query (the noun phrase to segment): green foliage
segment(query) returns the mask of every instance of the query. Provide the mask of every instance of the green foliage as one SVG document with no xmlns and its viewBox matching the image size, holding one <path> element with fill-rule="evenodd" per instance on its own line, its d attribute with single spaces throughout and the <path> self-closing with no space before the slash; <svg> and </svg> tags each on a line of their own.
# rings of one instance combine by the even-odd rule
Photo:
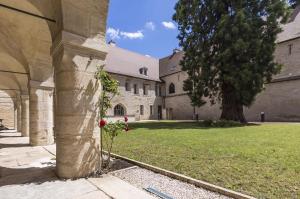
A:
<svg viewBox="0 0 300 199">
<path fill-rule="evenodd" d="M 271 1 L 267 0 L 231 0 L 227 1 L 209 0 L 179 0 L 175 7 L 176 12 L 173 18 L 178 24 L 179 32 L 178 38 L 180 43 L 179 44 L 185 53 L 182 62 L 181 60 L 182 69 L 188 73 L 189 77 L 184 83 L 184 90 L 188 92 L 190 98 L 193 106 L 201 106 L 206 103 L 205 96 L 213 104 L 219 101 L 221 102 L 223 119 L 239 121 L 243 121 L 243 106 L 250 106 L 255 99 L 256 95 L 263 90 L 264 84 L 272 80 L 272 76 L 280 71 L 281 65 L 277 64 L 274 60 L 275 43 L 277 34 L 281 32 L 280 23 L 287 21 L 288 6 L 285 0 L 275 0 Z"/>
<path fill-rule="evenodd" d="M 111 75 L 106 72 L 103 68 L 104 68 L 103 64 L 102 66 L 98 66 L 97 70 L 95 74 L 95 80 L 96 78 L 100 82 L 102 86 L 102 90 L 101 95 L 99 100 L 100 108 L 100 118 L 104 118 L 108 109 L 111 108 L 111 101 L 113 98 L 115 96 L 119 94 L 118 88 L 119 82 L 111 77 Z"/>
<path fill-rule="evenodd" d="M 107 124 L 103 127 L 103 140 L 104 140 L 107 151 L 107 157 L 105 160 L 103 157 L 103 161 L 102 168 L 107 169 L 109 169 L 110 165 L 110 161 L 111 153 L 113 146 L 115 138 L 124 130 L 126 126 L 124 122 L 118 121 L 114 123 L 111 122 Z"/>
<path fill-rule="evenodd" d="M 111 100 L 117 95 L 119 95 L 118 88 L 119 82 L 111 77 L 111 75 L 104 70 L 104 66 L 99 66 L 95 74 L 95 79 L 101 83 L 102 89 L 101 94 L 99 98 L 99 119 L 104 121 L 103 118 L 105 118 L 107 113 L 107 110 L 112 107 Z M 100 150 L 102 163 L 101 165 L 102 169 L 109 169 L 110 164 L 111 152 L 113 146 L 114 140 L 118 135 L 125 127 L 125 123 L 120 121 L 116 121 L 118 122 L 112 123 L 112 122 L 104 125 L 100 130 L 100 134 L 101 148 Z M 107 157 L 105 160 L 105 158 L 102 147 L 103 147 L 103 140 L 105 143 L 108 151 L 107 152 Z"/>
<path fill-rule="evenodd" d="M 103 127 L 104 131 L 105 132 L 106 132 L 109 138 L 109 139 L 113 140 L 116 136 L 125 129 L 125 123 L 120 121 L 118 121 L 114 123 L 112 122 L 111 122 L 107 124 Z"/>
</svg>

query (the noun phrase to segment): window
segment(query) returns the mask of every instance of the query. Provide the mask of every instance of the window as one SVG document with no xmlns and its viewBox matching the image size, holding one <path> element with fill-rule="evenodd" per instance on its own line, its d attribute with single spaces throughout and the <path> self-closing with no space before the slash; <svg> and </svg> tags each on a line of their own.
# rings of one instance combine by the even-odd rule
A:
<svg viewBox="0 0 300 199">
<path fill-rule="evenodd" d="M 288 52 L 290 56 L 292 54 L 293 46 L 293 44 L 289 44 L 288 47 L 289 52 Z"/>
<path fill-rule="evenodd" d="M 169 94 L 174 94 L 175 92 L 175 86 L 172 82 L 169 86 Z"/>
<path fill-rule="evenodd" d="M 148 95 L 149 85 L 145 84 L 143 86 L 143 95 Z"/>
<path fill-rule="evenodd" d="M 144 106 L 142 105 L 140 105 L 140 115 L 144 115 Z"/>
<path fill-rule="evenodd" d="M 138 94 L 138 89 L 137 84 L 134 84 L 134 94 Z"/>
<path fill-rule="evenodd" d="M 155 96 L 158 96 L 158 86 L 159 85 L 155 84 Z"/>
<path fill-rule="evenodd" d="M 159 94 L 158 92 L 159 96 L 162 96 L 162 89 L 160 85 L 159 87 Z"/>
<path fill-rule="evenodd" d="M 178 74 L 178 81 L 180 81 L 180 74 Z"/>
<path fill-rule="evenodd" d="M 148 76 L 148 68 L 144 67 L 139 69 L 139 73 L 142 75 Z"/>
<path fill-rule="evenodd" d="M 153 107 L 154 106 L 150 105 L 150 115 L 153 115 Z"/>
<path fill-rule="evenodd" d="M 127 91 L 131 91 L 130 84 L 128 81 L 126 82 L 125 83 L 125 90 Z"/>
<path fill-rule="evenodd" d="M 114 109 L 114 116 L 124 116 L 125 114 L 125 110 L 123 106 L 119 104 L 115 106 Z"/>
</svg>

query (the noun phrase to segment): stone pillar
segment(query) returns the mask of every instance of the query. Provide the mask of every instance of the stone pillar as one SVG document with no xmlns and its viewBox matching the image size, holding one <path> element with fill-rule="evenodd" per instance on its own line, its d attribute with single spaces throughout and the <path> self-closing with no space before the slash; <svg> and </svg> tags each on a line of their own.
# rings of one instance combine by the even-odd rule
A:
<svg viewBox="0 0 300 199">
<path fill-rule="evenodd" d="M 21 116 L 22 124 L 21 133 L 23 137 L 29 137 L 29 95 L 21 95 L 21 102 L 22 112 Z"/>
<path fill-rule="evenodd" d="M 102 65 L 107 53 L 107 47 L 105 42 L 106 22 L 108 6 L 109 0 L 99 0 L 87 1 L 83 3 L 79 1 L 61 0 L 61 16 L 60 33 L 56 35 L 51 51 L 55 70 L 55 124 L 56 146 L 56 167 L 58 176 L 64 178 L 74 178 L 87 176 L 96 170 L 99 164 L 99 129 L 97 125 L 98 117 L 97 105 L 101 87 L 94 80 L 94 75 L 97 65 Z"/>
<path fill-rule="evenodd" d="M 21 114 L 22 110 L 21 105 L 21 100 L 20 95 L 17 95 L 16 102 L 17 118 L 16 117 L 17 123 L 17 132 L 21 132 L 22 130 L 22 123 L 21 116 L 22 112 Z"/>
<path fill-rule="evenodd" d="M 35 146 L 40 146 L 49 145 L 54 143 L 53 130 L 54 123 L 53 120 L 53 96 L 54 88 L 53 83 L 49 85 L 45 83 L 30 81 L 30 99 L 29 108 L 30 112 L 29 116 L 30 126 L 29 134 L 30 138 L 30 145 Z"/>
<path fill-rule="evenodd" d="M 102 52 L 98 52 L 86 47 L 68 44 L 66 40 L 62 40 L 55 49 L 53 56 L 54 57 L 56 98 L 55 117 L 56 151 L 56 167 L 58 176 L 65 178 L 71 178 L 84 177 L 95 171 L 99 165 L 99 129 L 97 125 L 98 117 L 97 103 L 100 95 L 100 85 L 94 80 L 94 74 L 96 70 L 96 66 L 103 64 L 106 53 Z M 93 54 L 92 59 L 90 54 Z"/>
<path fill-rule="evenodd" d="M 16 98 L 14 98 L 14 129 L 17 130 L 17 107 Z"/>
</svg>

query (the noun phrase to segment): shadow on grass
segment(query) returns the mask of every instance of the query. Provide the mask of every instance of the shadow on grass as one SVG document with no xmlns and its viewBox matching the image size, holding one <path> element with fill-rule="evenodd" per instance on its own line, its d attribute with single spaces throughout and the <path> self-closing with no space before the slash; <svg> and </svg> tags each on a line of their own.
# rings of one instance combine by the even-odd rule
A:
<svg viewBox="0 0 300 199">
<path fill-rule="evenodd" d="M 153 130 L 166 129 L 172 130 L 173 129 L 216 129 L 235 128 L 240 128 L 250 126 L 260 126 L 260 124 L 251 123 L 238 125 L 239 126 L 235 126 L 217 127 L 208 127 L 204 126 L 202 122 L 167 122 L 161 121 L 163 122 L 146 122 L 134 123 L 130 123 L 130 128 L 134 130 L 134 129 L 138 129 L 141 128 Z"/>
</svg>

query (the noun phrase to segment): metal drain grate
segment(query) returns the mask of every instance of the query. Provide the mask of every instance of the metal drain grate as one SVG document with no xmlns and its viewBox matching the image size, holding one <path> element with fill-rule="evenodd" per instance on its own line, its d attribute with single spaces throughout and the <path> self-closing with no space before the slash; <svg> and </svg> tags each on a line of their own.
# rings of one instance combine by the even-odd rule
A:
<svg viewBox="0 0 300 199">
<path fill-rule="evenodd" d="M 144 189 L 147 191 L 148 191 L 148 192 L 153 194 L 161 198 L 162 199 L 175 199 L 171 197 L 153 188 L 149 187 Z"/>
</svg>

